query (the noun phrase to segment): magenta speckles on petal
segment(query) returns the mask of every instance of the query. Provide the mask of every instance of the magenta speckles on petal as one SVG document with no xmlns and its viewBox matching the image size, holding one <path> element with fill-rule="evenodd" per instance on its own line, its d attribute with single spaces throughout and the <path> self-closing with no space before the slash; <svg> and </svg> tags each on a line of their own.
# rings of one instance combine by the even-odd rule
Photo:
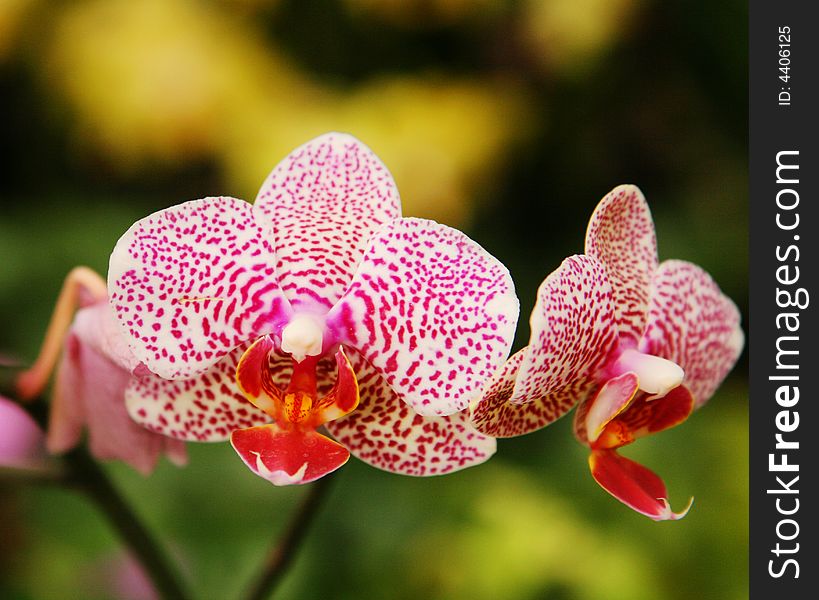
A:
<svg viewBox="0 0 819 600">
<path fill-rule="evenodd" d="M 582 255 L 575 255 L 564 260 L 560 267 L 547 277 L 538 290 L 537 302 L 530 318 L 531 336 L 517 379 L 511 401 L 524 404 L 570 385 L 588 381 L 603 364 L 616 344 L 617 336 L 613 324 L 614 314 L 613 293 L 602 265 L 595 259 Z M 572 405 L 556 408 L 555 413 L 559 416 L 571 409 Z"/>
<path fill-rule="evenodd" d="M 601 265 L 595 260 L 580 254 L 566 259 L 540 286 L 537 302 L 530 319 L 531 333 L 530 344 L 510 358 L 485 388 L 480 399 L 470 405 L 471 422 L 483 433 L 497 437 L 512 437 L 532 432 L 552 423 L 593 392 L 597 385 L 596 374 L 616 346 L 617 336 L 613 319 L 612 292 Z"/>
<path fill-rule="evenodd" d="M 416 219 L 403 219 L 392 222 L 373 237 L 350 287 L 328 316 L 328 325 L 334 328 L 339 340 L 360 351 L 365 358 L 380 371 L 395 391 L 419 414 L 430 416 L 449 415 L 464 409 L 505 359 L 512 342 L 519 309 L 511 278 L 504 266 L 461 232 L 431 221 Z"/>
<path fill-rule="evenodd" d="M 515 383 L 517 374 L 526 352 L 525 348 L 511 356 L 486 385 L 481 396 L 470 403 L 469 413 L 472 424 L 482 433 L 498 438 L 519 436 L 540 429 L 554 420 L 551 412 L 552 398 L 546 398 L 547 407 L 538 398 L 525 404 L 513 404 L 509 402 Z"/>
<path fill-rule="evenodd" d="M 328 431 L 356 457 L 373 466 L 391 472 L 414 476 L 442 475 L 479 464 L 487 460 L 494 454 L 496 447 L 495 440 L 476 431 L 469 423 L 464 413 L 457 413 L 447 417 L 424 417 L 417 414 L 397 396 L 376 369 L 352 351 L 349 357 L 357 373 L 361 399 L 359 406 L 353 413 L 341 419 L 325 424 Z"/>
<path fill-rule="evenodd" d="M 349 284 L 373 233 L 386 223 L 401 216 L 399 196 L 390 173 L 369 148 L 351 136 L 338 133 L 330 133 L 314 139 L 294 151 L 273 170 L 261 188 L 254 207 L 260 222 L 269 221 L 275 230 L 276 267 L 283 292 L 297 309 L 302 306 L 321 308 L 327 310 L 340 298 Z"/>
<path fill-rule="evenodd" d="M 586 255 L 598 259 L 604 265 L 613 289 L 615 312 L 620 333 L 629 336 L 635 341 L 641 336 L 646 320 L 651 276 L 658 265 L 656 235 L 649 208 L 640 190 L 635 185 L 622 185 L 615 188 L 604 197 L 595 210 L 588 225 L 585 246 Z"/>
<path fill-rule="evenodd" d="M 682 367 L 685 373 L 684 384 L 692 392 L 697 408 L 708 401 L 738 359 L 744 344 L 744 336 L 740 326 L 740 314 L 734 302 L 724 295 L 710 276 L 698 266 L 679 260 L 663 261 L 654 275 L 648 321 L 641 345 L 642 351 L 673 361 Z"/>
<path fill-rule="evenodd" d="M 246 400 L 235 381 L 236 365 L 249 344 L 245 344 L 235 349 L 210 368 L 207 372 L 185 380 L 166 380 L 150 374 L 132 379 L 125 393 L 125 402 L 129 413 L 134 420 L 152 431 L 182 440 L 203 442 L 228 440 L 233 429 L 247 428 L 268 423 L 272 418 Z M 285 365 L 289 367 L 289 361 L 276 363 L 281 366 L 283 376 Z"/>
<path fill-rule="evenodd" d="M 152 371 L 165 378 L 184 378 L 203 371 L 236 346 L 256 336 L 271 332 L 286 319 L 291 310 L 277 283 L 273 250 L 269 240 L 273 234 L 255 221 L 250 204 L 231 198 L 222 197 L 191 201 L 156 213 L 137 222 L 120 239 L 111 256 L 108 280 L 110 302 L 128 335 L 131 349 Z"/>
</svg>

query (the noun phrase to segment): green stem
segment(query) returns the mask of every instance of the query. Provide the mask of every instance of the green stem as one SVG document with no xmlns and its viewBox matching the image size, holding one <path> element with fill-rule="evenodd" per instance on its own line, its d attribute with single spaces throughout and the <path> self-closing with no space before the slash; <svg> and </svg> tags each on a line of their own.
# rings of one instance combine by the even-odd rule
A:
<svg viewBox="0 0 819 600">
<path fill-rule="evenodd" d="M 159 596 L 170 600 L 183 600 L 189 598 L 188 594 L 184 591 L 178 576 L 171 567 L 172 562 L 164 551 L 154 539 L 102 469 L 83 447 L 66 454 L 66 463 L 70 471 L 70 480 L 94 502 L 123 540 L 144 569 Z"/>
<path fill-rule="evenodd" d="M 301 503 L 265 560 L 261 571 L 246 597 L 247 600 L 266 600 L 272 597 L 296 555 L 301 544 L 304 540 L 322 502 L 326 497 L 334 477 L 330 475 L 322 478 L 311 484 Z"/>
<path fill-rule="evenodd" d="M 185 600 L 190 597 L 183 589 L 168 557 L 99 465 L 89 454 L 85 447 L 80 446 L 64 455 L 62 463 L 63 469 L 50 468 L 42 471 L 23 471 L 13 474 L 11 468 L 1 471 L 0 476 L 8 476 L 13 480 L 41 483 L 51 483 L 72 487 L 85 493 L 96 505 L 105 516 L 138 561 L 151 581 L 156 591 L 162 598 L 170 600 Z M 47 427 L 47 408 L 43 398 L 21 404 L 43 428 Z"/>
<path fill-rule="evenodd" d="M 8 483 L 15 484 L 57 485 L 68 483 L 66 476 L 62 469 L 49 467 L 45 468 L 30 468 L 0 467 L 0 484 L 4 484 Z"/>
</svg>

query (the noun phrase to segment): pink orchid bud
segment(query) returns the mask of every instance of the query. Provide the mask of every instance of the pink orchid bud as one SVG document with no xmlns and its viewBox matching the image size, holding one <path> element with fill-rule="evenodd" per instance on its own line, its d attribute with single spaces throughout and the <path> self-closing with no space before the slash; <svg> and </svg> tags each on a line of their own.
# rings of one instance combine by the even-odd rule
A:
<svg viewBox="0 0 819 600">
<path fill-rule="evenodd" d="M 0 466 L 16 468 L 36 468 L 44 465 L 46 457 L 44 438 L 44 434 L 28 413 L 21 406 L 6 398 L 0 396 Z"/>
<path fill-rule="evenodd" d="M 88 267 L 75 267 L 66 278 L 57 301 L 37 361 L 15 379 L 18 396 L 26 401 L 43 393 L 58 360 L 59 365 L 52 395 L 46 444 L 49 451 L 55 454 L 66 451 L 79 444 L 84 428 L 88 431 L 89 446 L 92 455 L 103 460 L 121 459 L 145 475 L 152 470 L 163 450 L 174 463 L 183 464 L 186 460 L 184 444 L 147 431 L 131 420 L 125 408 L 125 391 L 138 376 L 153 377 L 128 349 L 108 304 L 105 281 Z"/>
<path fill-rule="evenodd" d="M 137 378 L 133 374 L 140 363 L 130 352 L 121 335 L 107 301 L 103 300 L 78 311 L 67 336 L 53 391 L 47 439 L 48 451 L 59 454 L 79 444 L 84 428 L 88 433 L 88 441 L 91 454 L 100 460 L 122 460 L 146 476 L 153 470 L 160 454 L 165 453 L 174 464 L 183 464 L 187 461 L 184 444 L 144 429 L 129 417 L 125 404 L 126 389 Z"/>
</svg>

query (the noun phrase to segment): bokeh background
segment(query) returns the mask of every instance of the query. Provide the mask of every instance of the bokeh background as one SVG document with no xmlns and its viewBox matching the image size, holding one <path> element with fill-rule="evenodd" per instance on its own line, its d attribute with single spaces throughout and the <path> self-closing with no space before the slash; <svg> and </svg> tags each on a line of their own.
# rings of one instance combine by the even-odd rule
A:
<svg viewBox="0 0 819 600">
<path fill-rule="evenodd" d="M 193 198 L 225 194 L 251 200 L 269 170 L 290 150 L 326 130 L 350 131 L 381 156 L 396 178 L 407 215 L 432 218 L 463 229 L 509 266 L 523 303 L 518 348 L 528 337 L 527 320 L 538 284 L 566 255 L 581 252 L 586 222 L 597 201 L 618 183 L 638 183 L 649 200 L 657 225 L 661 258 L 683 258 L 704 266 L 747 315 L 747 8 L 744 1 L 622 0 L 0 0 L 0 140 L 5 150 L 0 166 L 0 353 L 33 360 L 63 276 L 78 263 L 104 272 L 113 243 L 131 223 L 153 211 Z M 442 478 L 415 479 L 382 473 L 353 459 L 339 473 L 331 495 L 282 589 L 281 598 L 370 598 L 607 600 L 747 598 L 747 363 L 745 356 L 714 398 L 682 427 L 641 441 L 624 452 L 665 477 L 675 508 L 696 496 L 692 511 L 682 522 L 657 524 L 632 512 L 601 491 L 588 474 L 585 449 L 573 440 L 569 418 L 527 437 L 500 441 L 498 454 L 486 465 Z M 227 444 L 190 446 L 190 465 L 182 470 L 165 463 L 147 479 L 117 463 L 106 467 L 149 525 L 178 556 L 199 598 L 232 598 L 247 582 L 305 489 L 276 489 L 250 474 Z M 61 489 L 14 487 L 0 483 L 0 598 L 144 598 L 117 540 L 85 498 Z"/>
</svg>

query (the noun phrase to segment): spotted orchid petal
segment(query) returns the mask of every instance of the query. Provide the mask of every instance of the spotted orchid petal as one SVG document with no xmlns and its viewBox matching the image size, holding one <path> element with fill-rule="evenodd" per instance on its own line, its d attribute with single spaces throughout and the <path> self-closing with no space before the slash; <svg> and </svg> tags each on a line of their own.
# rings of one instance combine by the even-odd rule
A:
<svg viewBox="0 0 819 600">
<path fill-rule="evenodd" d="M 309 483 L 343 466 L 351 455 L 345 447 L 313 430 L 292 429 L 284 429 L 274 423 L 245 429 L 238 429 L 232 432 L 231 443 L 236 451 L 245 463 L 253 472 L 277 486 Z"/>
<path fill-rule="evenodd" d="M 475 399 L 470 405 L 469 411 L 471 424 L 479 431 L 487 435 L 498 438 L 514 437 L 533 432 L 550 424 L 591 393 L 597 385 L 591 380 L 574 382 L 541 398 L 536 398 L 524 404 L 514 403 L 509 401 L 513 391 L 519 366 L 524 357 L 525 348 L 511 357 L 486 386 L 480 397 Z"/>
<path fill-rule="evenodd" d="M 635 342 L 639 339 L 645 326 L 648 307 L 651 277 L 658 264 L 655 230 L 649 208 L 640 190 L 634 185 L 621 185 L 609 192 L 599 203 L 591 217 L 586 234 L 585 253 L 603 263 L 612 286 L 617 324 L 621 334 L 630 338 Z"/>
<path fill-rule="evenodd" d="M 617 340 L 614 325 L 615 308 L 612 301 L 613 295 L 603 267 L 598 261 L 583 255 L 575 255 L 564 260 L 561 266 L 546 278 L 538 290 L 537 301 L 530 319 L 531 335 L 517 378 L 511 402 L 524 403 L 569 386 L 584 387 L 588 384 L 614 348 Z M 566 413 L 579 399 L 570 405 L 557 407 L 554 412 L 559 416 Z"/>
<path fill-rule="evenodd" d="M 297 309 L 318 309 L 323 313 L 335 304 L 349 284 L 371 237 L 383 225 L 401 216 L 399 196 L 390 173 L 372 151 L 354 137 L 338 133 L 328 133 L 297 148 L 275 168 L 261 187 L 254 206 L 256 213 L 263 213 L 274 226 L 276 267 L 283 292 Z"/>
<path fill-rule="evenodd" d="M 542 406 L 537 400 L 523 405 L 509 403 L 520 366 L 524 358 L 526 348 L 514 354 L 501 366 L 487 383 L 481 395 L 474 398 L 468 407 L 471 423 L 476 429 L 485 434 L 496 438 L 511 437 L 534 431 L 548 424 L 551 420 L 543 414 Z"/>
<path fill-rule="evenodd" d="M 220 197 L 187 202 L 156 213 L 137 222 L 119 240 L 110 258 L 108 285 L 110 300 L 135 356 L 146 364 L 151 371 L 166 379 L 185 378 L 204 371 L 241 343 L 275 330 L 285 322 L 291 310 L 277 282 L 271 230 L 257 223 L 250 204 L 232 198 Z"/>
<path fill-rule="evenodd" d="M 249 345 L 245 344 L 230 352 L 205 373 L 184 380 L 166 380 L 150 373 L 131 379 L 125 392 L 125 403 L 131 418 L 149 430 L 181 440 L 207 442 L 223 441 L 228 439 L 232 430 L 267 424 L 272 418 L 246 400 L 235 380 L 237 364 Z M 275 365 L 283 378 L 290 367 L 290 361 L 283 358 Z"/>
<path fill-rule="evenodd" d="M 119 362 L 123 356 L 118 349 L 110 356 L 98 349 L 116 347 L 115 342 L 106 338 L 105 313 L 111 312 L 106 301 L 78 312 L 76 322 L 80 327 L 73 329 L 67 340 L 58 370 L 52 399 L 46 443 L 51 453 L 63 453 L 79 443 L 83 430 L 87 429 L 90 452 L 97 458 L 104 460 L 122 460 L 144 475 L 152 471 L 161 453 L 165 452 L 174 463 L 183 464 L 187 461 L 183 442 L 157 435 L 141 427 L 129 418 L 123 400 L 126 388 L 134 376 Z M 125 366 L 133 361 L 124 360 Z M 96 321 L 98 328 L 90 326 Z"/>
<path fill-rule="evenodd" d="M 349 288 L 328 315 L 327 322 L 341 342 L 357 349 L 385 378 L 400 397 L 418 413 L 425 416 L 449 415 L 463 410 L 506 358 L 513 339 L 519 308 L 512 281 L 504 266 L 461 232 L 428 220 L 402 219 L 391 222 L 373 237 Z"/>
<path fill-rule="evenodd" d="M 593 390 L 595 386 L 591 380 L 572 383 L 562 388 L 523 404 L 509 402 L 516 379 L 516 375 L 525 353 L 525 348 L 512 356 L 487 384 L 480 397 L 473 400 L 469 408 L 470 422 L 480 432 L 496 438 L 506 438 L 520 436 L 540 429 L 552 423 Z"/>
<path fill-rule="evenodd" d="M 656 521 L 681 519 L 686 515 L 693 502 L 693 497 L 683 511 L 676 513 L 671 510 L 668 500 L 668 493 L 664 482 L 654 473 L 645 467 L 610 450 L 596 450 L 589 456 L 589 463 L 592 475 L 599 485 L 613 496 L 634 510 Z"/>
<path fill-rule="evenodd" d="M 354 456 L 375 467 L 398 474 L 417 476 L 442 475 L 482 463 L 494 454 L 496 447 L 495 440 L 476 431 L 469 423 L 464 412 L 444 417 L 426 417 L 419 415 L 400 399 L 376 369 L 371 366 L 357 353 L 351 352 L 350 357 L 358 377 L 361 399 L 360 407 L 345 418 L 329 422 L 325 426 L 332 436 L 349 449 Z"/>
<path fill-rule="evenodd" d="M 498 437 L 510 437 L 531 432 L 555 421 L 596 389 L 595 375 L 617 344 L 611 288 L 600 263 L 582 254 L 568 258 L 541 283 L 536 304 L 530 319 L 531 334 L 529 346 L 511 358 L 493 377 L 478 400 L 470 405 L 471 422 L 483 433 Z"/>
<path fill-rule="evenodd" d="M 698 266 L 679 260 L 669 260 L 662 263 L 654 275 L 648 321 L 641 344 L 643 351 L 669 360 L 681 366 L 685 373 L 683 384 L 689 388 L 698 407 L 708 401 L 737 360 L 744 346 L 744 337 L 740 324 L 740 314 L 735 304 L 723 294 L 710 276 Z"/>
</svg>

